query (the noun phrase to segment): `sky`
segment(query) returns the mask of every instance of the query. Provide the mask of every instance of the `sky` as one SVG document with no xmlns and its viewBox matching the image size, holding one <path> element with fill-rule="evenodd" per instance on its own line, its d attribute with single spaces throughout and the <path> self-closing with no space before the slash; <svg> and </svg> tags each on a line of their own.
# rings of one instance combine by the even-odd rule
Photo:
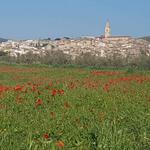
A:
<svg viewBox="0 0 150 150">
<path fill-rule="evenodd" d="M 150 35 L 150 0 L 0 0 L 0 37 L 4 38 L 13 39 L 34 39 L 53 38 L 70 37 L 74 38 L 84 36 L 99 36 L 104 34 L 104 28 L 107 20 L 109 19 L 111 25 L 112 35 L 125 35 L 129 36 L 138 37 Z"/>
</svg>

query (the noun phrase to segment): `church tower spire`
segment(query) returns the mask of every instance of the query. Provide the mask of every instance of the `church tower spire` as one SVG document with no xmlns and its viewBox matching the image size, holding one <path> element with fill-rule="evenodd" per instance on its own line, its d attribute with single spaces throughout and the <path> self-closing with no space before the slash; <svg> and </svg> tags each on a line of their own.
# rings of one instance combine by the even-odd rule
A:
<svg viewBox="0 0 150 150">
<path fill-rule="evenodd" d="M 105 38 L 112 36 L 111 35 L 111 29 L 109 20 L 107 20 L 105 28 L 105 36 L 104 34 Z"/>
</svg>

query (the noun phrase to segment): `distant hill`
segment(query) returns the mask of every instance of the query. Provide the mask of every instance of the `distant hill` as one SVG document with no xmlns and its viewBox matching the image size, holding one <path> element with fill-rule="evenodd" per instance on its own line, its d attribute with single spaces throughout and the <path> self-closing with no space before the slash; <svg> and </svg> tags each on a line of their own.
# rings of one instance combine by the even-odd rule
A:
<svg viewBox="0 0 150 150">
<path fill-rule="evenodd" d="M 138 39 L 143 39 L 149 41 L 150 43 L 150 36 L 144 36 L 146 37 L 141 37 Z"/>
<path fill-rule="evenodd" d="M 7 40 L 9 39 L 0 38 L 0 43 L 3 42 L 9 41 Z"/>
</svg>

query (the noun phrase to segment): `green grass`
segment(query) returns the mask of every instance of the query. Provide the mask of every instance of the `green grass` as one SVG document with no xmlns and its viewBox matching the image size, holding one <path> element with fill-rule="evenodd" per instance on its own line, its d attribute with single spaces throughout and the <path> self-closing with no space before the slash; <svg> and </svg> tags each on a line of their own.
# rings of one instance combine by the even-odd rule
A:
<svg viewBox="0 0 150 150">
<path fill-rule="evenodd" d="M 109 75 L 105 74 L 101 75 L 93 75 L 91 69 L 77 68 L 61 68 L 41 66 L 31 66 L 5 65 L 0 65 L 0 87 L 5 86 L 9 87 L 9 90 L 0 93 L 0 150 L 55 150 L 59 149 L 56 143 L 61 140 L 64 144 L 64 150 L 150 150 L 150 72 L 148 71 L 133 72 L 120 70 L 121 74 L 115 75 Z M 107 92 L 103 89 L 105 84 L 112 80 L 118 79 L 124 77 L 132 77 L 132 81 L 120 81 L 109 86 L 109 92 Z M 56 94 L 56 96 L 52 96 L 52 89 L 60 90 L 64 89 L 64 94 Z M 23 85 L 24 87 L 22 91 L 13 90 L 18 85 Z M 144 77 L 144 81 L 140 83 L 134 80 L 138 75 L 140 82 Z M 42 104 L 37 106 L 36 105 L 38 99 L 42 99 Z M 49 138 L 44 138 L 45 133 L 49 135 Z"/>
</svg>

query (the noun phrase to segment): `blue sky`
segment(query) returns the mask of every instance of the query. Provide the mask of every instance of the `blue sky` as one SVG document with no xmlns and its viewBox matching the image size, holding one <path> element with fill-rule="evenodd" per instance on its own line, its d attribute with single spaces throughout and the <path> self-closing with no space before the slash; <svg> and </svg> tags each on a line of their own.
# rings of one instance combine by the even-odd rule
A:
<svg viewBox="0 0 150 150">
<path fill-rule="evenodd" d="M 51 37 L 49 38 L 66 37 L 95 36 L 102 35 L 104 31 L 104 27 L 107 19 L 109 18 L 111 24 L 112 30 L 112 35 L 129 35 L 137 37 L 143 36 L 150 35 L 150 0 L 0 0 L 0 37 L 16 39 L 35 39 L 44 38 Z"/>
</svg>

